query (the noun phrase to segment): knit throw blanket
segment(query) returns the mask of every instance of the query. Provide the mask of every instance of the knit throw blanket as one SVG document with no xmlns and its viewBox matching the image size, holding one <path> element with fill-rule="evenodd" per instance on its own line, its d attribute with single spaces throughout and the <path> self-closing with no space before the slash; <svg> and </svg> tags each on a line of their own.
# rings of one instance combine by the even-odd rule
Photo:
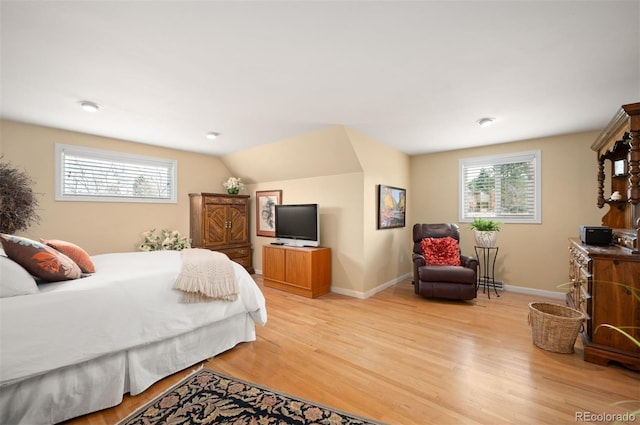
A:
<svg viewBox="0 0 640 425">
<path fill-rule="evenodd" d="M 183 303 L 194 303 L 214 300 L 215 299 L 232 301 L 236 299 L 238 292 L 232 262 L 225 254 L 205 249 L 194 248 L 182 250 L 182 266 L 181 271 L 176 280 L 174 288 L 183 292 Z"/>
</svg>

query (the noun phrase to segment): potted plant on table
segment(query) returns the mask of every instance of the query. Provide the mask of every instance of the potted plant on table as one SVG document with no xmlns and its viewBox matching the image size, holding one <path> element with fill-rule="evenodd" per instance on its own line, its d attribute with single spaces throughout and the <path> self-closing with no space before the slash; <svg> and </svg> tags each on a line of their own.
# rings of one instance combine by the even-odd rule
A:
<svg viewBox="0 0 640 425">
<path fill-rule="evenodd" d="M 12 234 L 16 232 L 25 230 L 32 224 L 39 222 L 39 217 L 37 213 L 38 203 L 37 194 L 33 191 L 32 187 L 34 183 L 30 176 L 25 171 L 19 170 L 6 161 L 0 155 L 0 233 Z"/>
<path fill-rule="evenodd" d="M 497 232 L 500 230 L 502 223 L 486 218 L 482 218 L 476 217 L 469 225 L 470 228 L 475 231 L 476 245 L 483 247 L 494 247 L 497 237 Z"/>
</svg>

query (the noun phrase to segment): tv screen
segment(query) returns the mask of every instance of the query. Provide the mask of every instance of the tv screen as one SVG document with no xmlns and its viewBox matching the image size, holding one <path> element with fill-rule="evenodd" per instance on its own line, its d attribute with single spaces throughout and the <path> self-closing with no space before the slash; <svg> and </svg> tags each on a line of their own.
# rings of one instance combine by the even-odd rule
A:
<svg viewBox="0 0 640 425">
<path fill-rule="evenodd" d="M 319 223 L 318 204 L 300 204 L 296 205 L 275 205 L 275 236 L 279 244 L 299 246 L 319 246 Z"/>
</svg>

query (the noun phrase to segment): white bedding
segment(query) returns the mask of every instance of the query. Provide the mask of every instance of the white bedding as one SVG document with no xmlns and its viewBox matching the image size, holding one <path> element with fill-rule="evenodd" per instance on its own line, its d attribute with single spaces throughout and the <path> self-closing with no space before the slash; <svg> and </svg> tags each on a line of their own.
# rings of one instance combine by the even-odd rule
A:
<svg viewBox="0 0 640 425">
<path fill-rule="evenodd" d="M 238 263 L 233 263 L 240 296 L 234 301 L 214 301 L 192 304 L 180 303 L 180 291 L 173 290 L 173 284 L 181 268 L 180 252 L 174 251 L 143 252 L 105 254 L 93 256 L 96 273 L 80 280 L 41 284 L 40 293 L 0 299 L 0 388 L 52 371 L 118 352 L 172 338 L 242 313 L 249 314 L 256 323 L 266 324 L 265 298 L 250 276 Z"/>
</svg>

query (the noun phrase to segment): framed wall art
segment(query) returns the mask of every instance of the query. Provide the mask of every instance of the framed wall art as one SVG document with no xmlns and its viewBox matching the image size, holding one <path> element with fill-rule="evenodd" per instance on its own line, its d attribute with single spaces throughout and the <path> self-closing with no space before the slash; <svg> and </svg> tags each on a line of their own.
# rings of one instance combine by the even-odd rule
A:
<svg viewBox="0 0 640 425">
<path fill-rule="evenodd" d="M 383 185 L 381 184 L 378 188 L 378 229 L 383 229 L 405 227 L 406 209 L 406 189 Z"/>
<path fill-rule="evenodd" d="M 282 201 L 282 190 L 273 190 L 271 191 L 256 191 L 256 232 L 257 236 L 275 237 L 275 205 L 280 205 Z"/>
</svg>

